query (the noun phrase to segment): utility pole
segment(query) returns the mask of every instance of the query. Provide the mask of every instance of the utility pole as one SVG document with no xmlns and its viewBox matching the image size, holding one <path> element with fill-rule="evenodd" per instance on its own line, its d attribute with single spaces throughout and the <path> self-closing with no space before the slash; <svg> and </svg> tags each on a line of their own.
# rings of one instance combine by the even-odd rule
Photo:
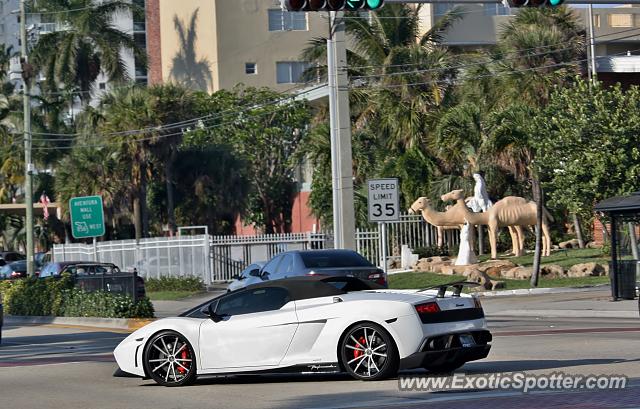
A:
<svg viewBox="0 0 640 409">
<path fill-rule="evenodd" d="M 32 177 L 34 168 L 31 156 L 31 113 L 30 90 L 30 76 L 32 71 L 29 65 L 28 56 L 28 50 L 26 20 L 25 0 L 20 0 L 20 29 L 22 74 L 23 82 L 23 106 L 24 118 L 23 122 L 24 134 L 25 164 L 25 181 L 24 188 L 25 192 L 26 230 L 27 276 L 34 276 L 34 253 L 33 230 L 34 221 L 33 216 L 33 202 Z"/>
<path fill-rule="evenodd" d="M 593 23 L 594 25 L 593 18 L 594 20 L 593 13 L 593 4 L 589 4 L 588 10 L 589 28 L 590 55 L 590 63 L 591 79 L 594 84 L 597 80 L 596 63 L 595 49 L 594 28 Z"/>
<path fill-rule="evenodd" d="M 346 52 L 345 22 L 342 18 L 343 12 L 329 11 L 330 34 L 327 43 L 328 76 L 331 140 L 333 204 L 334 247 L 355 250 L 355 219 L 353 185 L 351 130 Z"/>
</svg>

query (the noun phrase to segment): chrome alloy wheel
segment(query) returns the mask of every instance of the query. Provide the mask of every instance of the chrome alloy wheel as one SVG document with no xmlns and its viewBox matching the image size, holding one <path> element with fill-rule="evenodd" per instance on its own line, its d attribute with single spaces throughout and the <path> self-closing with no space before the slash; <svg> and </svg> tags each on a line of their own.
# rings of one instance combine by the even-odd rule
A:
<svg viewBox="0 0 640 409">
<path fill-rule="evenodd" d="M 145 362 L 148 374 L 159 384 L 167 386 L 178 386 L 187 383 L 192 380 L 195 374 L 195 368 L 194 355 L 191 347 L 187 341 L 181 336 L 175 333 L 164 333 L 156 336 L 152 339 L 147 349 Z"/>
<path fill-rule="evenodd" d="M 368 326 L 358 326 L 348 334 L 345 339 L 343 355 L 347 360 L 343 363 L 348 366 L 351 372 L 363 379 L 374 377 L 384 370 L 388 362 L 388 342 L 378 330 Z"/>
</svg>

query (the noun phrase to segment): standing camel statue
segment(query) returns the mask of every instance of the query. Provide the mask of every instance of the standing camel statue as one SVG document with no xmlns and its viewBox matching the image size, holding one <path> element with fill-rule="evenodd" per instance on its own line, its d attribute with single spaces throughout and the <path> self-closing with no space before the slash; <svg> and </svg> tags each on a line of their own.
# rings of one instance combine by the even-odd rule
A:
<svg viewBox="0 0 640 409">
<path fill-rule="evenodd" d="M 408 211 L 411 214 L 421 213 L 424 220 L 437 227 L 437 246 L 443 246 L 443 229 L 459 229 L 465 222 L 464 218 L 466 211 L 457 204 L 453 206 L 448 207 L 446 211 L 444 212 L 435 211 L 431 206 L 429 198 L 421 197 L 412 204 Z"/>
<path fill-rule="evenodd" d="M 490 204 L 490 207 L 484 207 L 485 211 L 483 212 L 469 211 L 469 198 L 465 199 L 463 190 L 455 190 L 441 196 L 441 201 L 455 201 L 457 206 L 464 208 L 467 213 L 465 215 L 466 220 L 482 221 L 484 223 L 479 223 L 476 225 L 488 225 L 488 216 L 485 218 L 478 218 L 477 215 L 488 212 L 494 204 Z M 521 226 L 507 226 L 509 231 L 512 242 L 512 253 L 516 256 L 520 256 L 524 254 L 524 233 Z M 514 197 L 508 197 L 509 200 L 513 199 L 514 203 L 519 201 L 523 204 L 527 203 L 524 198 Z"/>
<path fill-rule="evenodd" d="M 497 236 L 500 227 L 515 226 L 531 226 L 536 224 L 536 203 L 517 197 L 507 197 L 497 202 L 487 212 L 475 213 L 467 210 L 463 217 L 472 225 L 488 225 L 491 250 L 492 259 L 497 259 Z M 428 222 L 435 225 L 457 225 L 458 217 L 458 212 L 448 213 L 454 209 L 460 209 L 456 205 L 446 212 L 437 212 L 431 206 L 430 200 L 425 197 L 419 197 L 411 206 L 409 212 L 414 213 L 421 212 L 424 219 Z M 548 223 L 553 219 L 546 209 L 543 209 L 543 222 L 542 226 L 543 234 L 543 256 L 550 255 L 551 242 Z"/>
</svg>

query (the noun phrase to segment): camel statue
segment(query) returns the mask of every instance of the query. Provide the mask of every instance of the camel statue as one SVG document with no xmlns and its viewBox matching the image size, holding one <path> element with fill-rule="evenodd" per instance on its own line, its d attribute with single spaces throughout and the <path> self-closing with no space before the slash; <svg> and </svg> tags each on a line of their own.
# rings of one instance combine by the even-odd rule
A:
<svg viewBox="0 0 640 409">
<path fill-rule="evenodd" d="M 470 199 L 475 199 L 474 197 L 465 199 L 463 190 L 455 190 L 441 196 L 441 200 L 445 202 L 450 201 L 455 201 L 457 206 L 466 210 L 465 218 L 470 221 L 473 220 L 479 223 L 472 223 L 475 225 L 489 225 L 488 217 L 477 217 L 480 213 L 485 213 L 490 210 L 493 205 L 489 200 L 489 206 L 484 207 L 484 212 L 469 211 L 469 207 Z M 516 256 L 520 256 L 524 254 L 524 233 L 521 226 L 507 226 L 508 228 L 512 243 L 512 254 Z M 510 196 L 509 199 L 522 204 L 526 204 L 526 200 L 522 198 Z M 466 217 L 470 215 L 470 219 Z"/>
<path fill-rule="evenodd" d="M 494 204 L 487 212 L 475 213 L 468 210 L 465 204 L 464 209 L 457 204 L 446 212 L 437 212 L 431 206 L 430 200 L 425 197 L 420 197 L 411 205 L 409 212 L 413 214 L 419 211 L 427 222 L 437 226 L 459 226 L 461 219 L 463 225 L 465 218 L 471 225 L 488 225 L 492 259 L 497 259 L 497 236 L 499 227 L 516 226 L 531 226 L 536 224 L 536 203 L 523 198 L 510 196 L 502 199 Z M 543 209 L 543 256 L 550 255 L 551 242 L 548 223 L 553 219 L 546 209 Z M 518 251 L 521 246 L 521 237 L 517 234 Z M 460 210 L 464 210 L 464 213 L 460 219 Z M 460 195 L 459 191 L 454 195 Z M 464 204 L 464 199 L 460 200 Z"/>
<path fill-rule="evenodd" d="M 416 214 L 420 212 L 425 220 L 436 227 L 437 231 L 437 246 L 443 246 L 443 229 L 460 229 L 465 223 L 464 217 L 467 211 L 467 210 L 461 208 L 458 202 L 452 206 L 448 206 L 445 212 L 441 212 L 433 210 L 429 199 L 425 197 L 419 197 L 411 206 L 408 211 L 411 214 Z M 473 233 L 469 236 L 473 238 Z"/>
</svg>

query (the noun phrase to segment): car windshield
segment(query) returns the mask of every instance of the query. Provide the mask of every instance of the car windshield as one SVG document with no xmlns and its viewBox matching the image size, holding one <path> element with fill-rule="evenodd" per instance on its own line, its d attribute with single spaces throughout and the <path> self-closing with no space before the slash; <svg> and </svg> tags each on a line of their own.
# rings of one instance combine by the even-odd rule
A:
<svg viewBox="0 0 640 409">
<path fill-rule="evenodd" d="M 307 268 L 326 268 L 357 267 L 372 267 L 372 264 L 367 260 L 355 252 L 305 252 L 300 254 L 301 257 L 304 263 Z"/>
</svg>

